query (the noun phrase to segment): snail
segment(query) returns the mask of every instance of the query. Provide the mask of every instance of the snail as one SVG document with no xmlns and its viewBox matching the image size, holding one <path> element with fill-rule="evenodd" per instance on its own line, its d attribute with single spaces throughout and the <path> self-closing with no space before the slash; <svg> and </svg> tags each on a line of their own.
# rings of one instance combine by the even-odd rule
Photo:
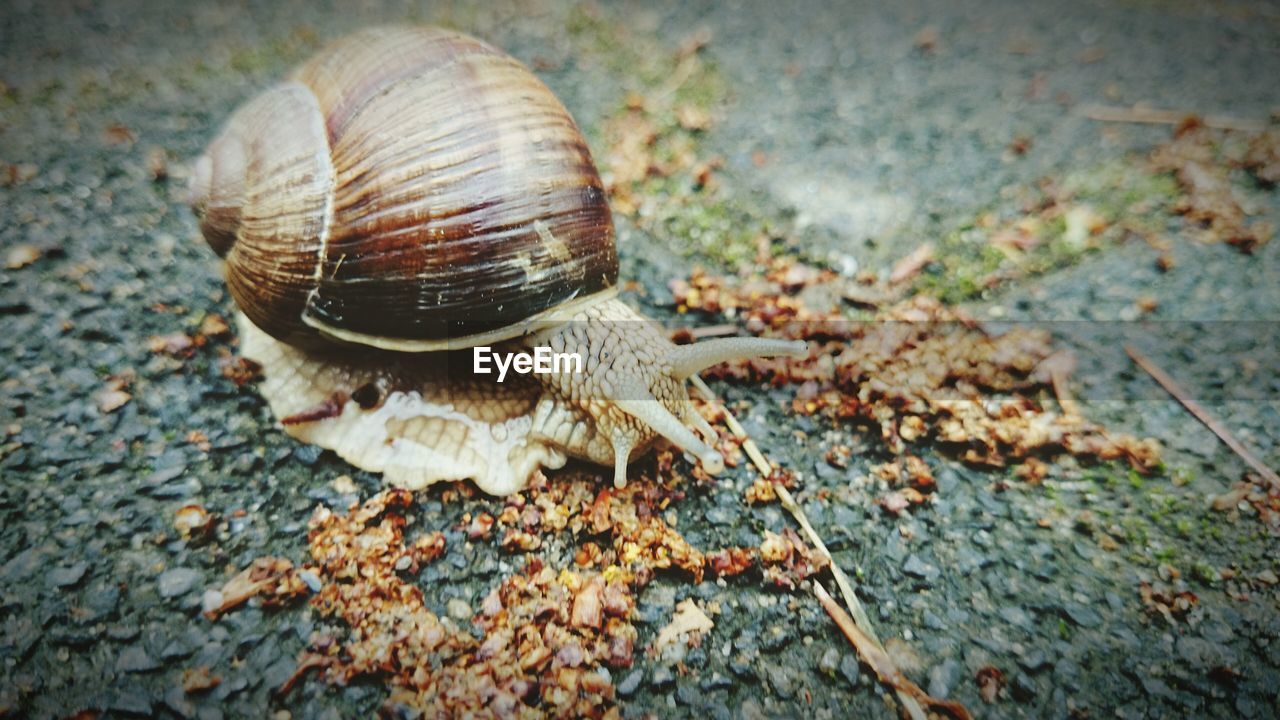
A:
<svg viewBox="0 0 1280 720">
<path fill-rule="evenodd" d="M 577 125 L 550 89 L 516 59 L 471 36 L 434 27 L 378 27 L 342 37 L 236 111 L 193 166 L 190 193 L 202 235 L 219 257 L 237 313 L 241 355 L 262 365 L 260 391 L 289 435 L 328 449 L 393 484 L 415 490 L 441 480 L 473 480 L 483 491 L 500 496 L 525 488 L 540 468 L 561 468 L 570 456 L 614 468 L 614 485 L 625 486 L 628 463 L 662 439 L 694 457 L 711 475 L 723 470 L 723 458 L 713 447 L 715 433 L 691 404 L 685 380 L 701 369 L 730 359 L 804 353 L 804 343 L 749 337 L 677 345 L 619 298 L 615 232 L 603 185 Z M 472 368 L 478 349 L 511 353 L 543 348 L 580 361 L 547 372 L 509 375 L 501 382 Z"/>
</svg>

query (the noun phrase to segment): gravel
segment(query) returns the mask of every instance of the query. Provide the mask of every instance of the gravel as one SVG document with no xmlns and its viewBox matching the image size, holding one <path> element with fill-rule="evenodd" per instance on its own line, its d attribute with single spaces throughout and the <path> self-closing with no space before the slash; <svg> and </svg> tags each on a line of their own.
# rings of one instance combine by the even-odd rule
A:
<svg viewBox="0 0 1280 720">
<path fill-rule="evenodd" d="M 173 568 L 160 574 L 157 580 L 157 588 L 161 597 L 168 599 L 179 597 L 192 591 L 202 579 L 201 573 L 191 568 Z"/>
</svg>

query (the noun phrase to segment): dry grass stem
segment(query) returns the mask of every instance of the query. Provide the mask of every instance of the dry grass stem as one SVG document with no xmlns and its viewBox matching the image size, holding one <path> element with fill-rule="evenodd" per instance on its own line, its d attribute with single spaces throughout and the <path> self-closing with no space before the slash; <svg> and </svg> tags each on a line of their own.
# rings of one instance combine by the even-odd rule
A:
<svg viewBox="0 0 1280 720">
<path fill-rule="evenodd" d="M 1280 489 L 1280 476 L 1266 465 L 1235 437 L 1233 433 L 1206 409 L 1197 402 L 1162 369 L 1132 346 L 1126 345 L 1124 350 L 1132 359 L 1172 396 L 1225 443 L 1231 449 L 1275 488 Z"/>
<path fill-rule="evenodd" d="M 898 668 L 886 651 L 876 642 L 859 628 L 853 620 L 834 600 L 820 583 L 814 582 L 814 591 L 826 611 L 882 682 L 896 689 L 900 698 L 910 698 L 917 707 L 921 704 L 937 709 L 962 720 L 971 720 L 971 715 L 961 703 L 932 697 L 906 677 Z"/>
<path fill-rule="evenodd" d="M 821 555 L 828 561 L 829 566 L 844 599 L 856 621 L 831 601 L 834 608 L 852 624 L 856 624 L 857 631 L 869 641 L 866 645 L 883 655 L 885 651 L 853 589 L 852 583 L 832 557 L 828 549 L 786 487 L 778 483 L 775 489 L 784 506 L 792 515 Z M 733 414 L 721 404 L 714 393 L 696 373 L 690 381 L 707 402 L 723 410 L 725 423 L 733 434 L 742 442 L 742 447 L 763 477 L 768 478 L 773 474 L 773 467 Z M 914 720 L 927 720 L 923 709 L 912 694 L 891 682 L 907 714 Z M 855 648 L 870 665 L 872 660 L 862 652 L 864 647 L 855 643 Z M 815 589 L 825 595 L 820 586 L 815 580 Z M 839 624 L 839 620 L 833 613 L 832 618 Z"/>
<path fill-rule="evenodd" d="M 1188 118 L 1199 115 L 1191 111 L 1162 109 L 1137 106 L 1129 107 L 1098 105 L 1084 105 L 1077 110 L 1077 114 L 1089 119 L 1107 122 L 1178 125 Z M 1266 123 L 1255 119 L 1218 115 L 1200 116 L 1203 124 L 1210 128 L 1251 132 L 1260 132 L 1266 128 Z"/>
</svg>

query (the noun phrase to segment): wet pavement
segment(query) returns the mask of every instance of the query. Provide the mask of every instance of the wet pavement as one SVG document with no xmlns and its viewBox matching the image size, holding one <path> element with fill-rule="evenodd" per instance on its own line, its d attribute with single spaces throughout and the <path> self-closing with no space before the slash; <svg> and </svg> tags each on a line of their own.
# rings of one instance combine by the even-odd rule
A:
<svg viewBox="0 0 1280 720">
<path fill-rule="evenodd" d="M 712 218 L 618 216 L 623 276 L 638 283 L 624 298 L 662 320 L 674 316 L 667 284 L 696 261 L 720 273 L 739 271 L 680 228 L 752 221 L 774 228 L 785 251 L 840 270 L 883 274 L 919 245 L 973 226 L 983 214 L 1016 214 L 1039 179 L 1109 173 L 1116 163 L 1138 166 L 1169 126 L 1097 122 L 1081 115 L 1088 104 L 1171 108 L 1264 121 L 1279 105 L 1280 7 L 1261 3 L 986 3 L 790 5 L 762 2 L 579 5 L 535 2 L 417 6 L 369 3 L 345 10 L 286 3 L 264 7 L 9 2 L 0 13 L 0 254 L 0 344 L 6 357 L 0 407 L 0 716 L 63 717 L 91 708 L 110 716 L 257 717 L 284 710 L 296 717 L 369 716 L 388 694 L 375 677 L 337 688 L 311 678 L 276 696 L 322 619 L 304 605 L 241 608 L 214 622 L 200 615 L 202 597 L 260 556 L 307 557 L 306 521 L 318 503 L 340 508 L 378 492 L 379 478 L 284 436 L 251 384 L 240 387 L 224 374 L 234 341 L 215 331 L 201 347 L 155 347 L 153 337 L 196 336 L 210 314 L 231 317 L 231 302 L 182 197 L 190 162 L 233 108 L 344 30 L 405 19 L 451 25 L 496 43 L 536 69 L 581 123 L 598 159 L 608 155 L 609 126 L 630 93 L 653 92 L 620 58 L 672 53 L 703 27 L 716 117 L 697 140 L 699 157 L 721 157 Z M 1193 392 L 1272 467 L 1280 465 L 1276 322 L 1280 319 L 1280 249 L 1274 241 L 1251 254 L 1195 240 L 1180 217 L 1163 218 L 1167 251 L 1127 241 L 966 299 L 980 319 L 1036 321 L 1080 359 L 1073 385 L 1089 419 L 1163 444 L 1165 471 L 1141 478 L 1121 465 L 1057 462 L 1039 485 L 927 451 L 939 487 L 935 501 L 901 517 L 881 513 L 866 473 L 889 456 L 871 435 L 787 411 L 796 389 L 717 384 L 768 454 L 804 475 L 799 499 L 843 568 L 856 575 L 863 601 L 902 669 L 930 693 L 958 699 L 980 717 L 1272 717 L 1280 713 L 1280 594 L 1275 537 L 1251 511 L 1213 512 L 1208 502 L 1241 478 L 1245 464 L 1129 361 L 1119 346 L 1138 344 Z M 809 593 L 779 591 L 748 575 L 723 582 L 660 573 L 637 599 L 638 648 L 648 644 L 686 596 L 725 608 L 703 643 L 677 657 L 644 655 L 612 677 L 624 716 L 892 716 L 885 695 Z M 445 531 L 449 550 L 420 576 L 428 606 L 443 616 L 453 600 L 474 608 L 519 562 L 495 544 L 465 542 L 458 518 L 502 505 L 485 497 L 447 502 L 428 492 L 414 511 L 419 526 Z M 751 476 L 741 468 L 671 507 L 677 528 L 694 547 L 759 546 L 762 532 L 789 526 L 779 506 L 742 503 Z M 219 518 L 210 539 L 185 541 L 174 528 L 175 511 L 196 503 Z M 1143 601 L 1143 584 L 1193 593 L 1194 611 L 1167 618 Z M 1240 181 L 1255 218 L 1280 225 L 1280 194 Z M 207 666 L 221 681 L 207 692 L 183 691 L 183 671 Z M 557 538 L 537 553 L 557 568 L 574 556 L 572 538 Z M 974 677 L 986 666 L 1002 671 L 1002 691 L 987 704 Z M 847 469 L 824 460 L 836 443 L 856 449 Z M 1172 271 L 1156 268 L 1162 251 L 1172 255 Z"/>
</svg>

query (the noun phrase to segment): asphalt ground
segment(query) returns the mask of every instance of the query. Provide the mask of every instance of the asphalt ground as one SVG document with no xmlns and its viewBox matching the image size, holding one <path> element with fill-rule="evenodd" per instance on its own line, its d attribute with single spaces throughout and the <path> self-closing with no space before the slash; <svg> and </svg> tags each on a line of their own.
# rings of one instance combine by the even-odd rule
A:
<svg viewBox="0 0 1280 720">
<path fill-rule="evenodd" d="M 1171 133 L 1166 125 L 1094 122 L 1080 113 L 1089 104 L 1160 107 L 1265 121 L 1280 102 L 1280 12 L 1274 4 L 1193 2 L 800 4 L 755 3 L 342 5 L 7 2 L 0 15 L 0 249 L 18 266 L 0 273 L 3 448 L 0 460 L 0 711 L 14 717 L 64 717 L 89 708 L 108 716 L 259 717 L 284 709 L 296 717 L 368 716 L 388 695 L 377 677 L 338 687 L 309 679 L 283 698 L 274 694 L 323 620 L 304 605 L 242 608 L 213 623 L 200 616 L 201 596 L 262 555 L 306 558 L 306 521 L 317 502 L 340 508 L 378 492 L 380 479 L 284 436 L 251 385 L 237 388 L 218 368 L 224 337 L 179 360 L 149 348 L 150 337 L 195 332 L 207 315 L 233 312 L 215 263 L 181 198 L 189 164 L 234 107 L 274 81 L 328 39 L 367 24 L 404 20 L 447 24 L 488 39 L 536 68 L 581 123 L 599 159 L 608 153 L 609 125 L 629 93 L 653 90 L 622 58 L 675 52 L 698 28 L 709 30 L 702 56 L 715 73 L 714 121 L 698 138 L 700 156 L 718 156 L 716 208 L 774 226 L 784 251 L 838 269 L 884 273 L 916 246 L 972 225 L 981 214 L 1016 215 L 1040 178 L 1101 175 L 1118 163 L 1136 165 Z M 1241 478 L 1246 466 L 1124 356 L 1120 345 L 1139 344 L 1274 468 L 1280 463 L 1275 347 L 1280 291 L 1277 243 L 1244 254 L 1222 243 L 1200 243 L 1179 217 L 1160 226 L 1175 265 L 1161 273 L 1152 246 L 1126 241 L 965 299 L 981 319 L 1036 321 L 1080 358 L 1073 385 L 1090 420 L 1162 443 L 1165 471 L 1140 478 L 1117 466 L 1059 462 L 1037 486 L 927 450 L 940 489 L 934 502 L 904 517 L 881 513 L 872 488 L 853 481 L 887 458 L 873 437 L 786 411 L 795 389 L 717 384 L 764 448 L 805 477 L 800 499 L 842 566 L 855 574 L 873 621 L 911 678 L 989 717 L 1272 717 L 1280 712 L 1280 603 L 1274 535 L 1250 511 L 1214 512 L 1208 502 Z M 680 658 L 643 656 L 613 677 L 624 716 L 891 716 L 886 697 L 808 593 L 778 591 L 752 576 L 720 583 L 661 573 L 640 595 L 637 618 L 642 646 L 686 596 L 727 608 L 702 644 Z M 662 320 L 674 317 L 666 285 L 696 262 L 728 274 L 747 268 L 740 257 L 713 253 L 676 218 L 652 223 L 643 215 L 618 217 L 624 277 L 639 283 L 624 298 Z M 473 607 L 519 562 L 494 544 L 466 543 L 455 527 L 463 514 L 502 506 L 484 498 L 447 502 L 427 493 L 414 511 L 420 525 L 448 531 L 449 551 L 420 576 L 429 606 L 443 616 L 452 599 Z M 744 506 L 742 470 L 673 506 L 679 530 L 696 548 L 751 545 L 790 522 L 776 505 Z M 194 502 L 222 518 L 212 543 L 187 543 L 173 530 L 174 511 Z M 1193 592 L 1195 611 L 1168 621 L 1142 601 L 1143 582 Z M 1280 224 L 1275 190 L 1249 185 L 1248 203 L 1256 218 Z M 222 679 L 209 693 L 183 693 L 182 671 L 204 665 Z M 1004 673 L 996 702 L 984 702 L 974 675 L 989 665 Z M 859 451 L 847 469 L 832 468 L 824 450 L 843 442 Z M 562 538 L 540 552 L 547 564 L 567 564 L 574 547 Z M 125 390 L 129 402 L 104 411 L 102 391 Z M 168 178 L 153 179 L 161 156 Z"/>
</svg>

